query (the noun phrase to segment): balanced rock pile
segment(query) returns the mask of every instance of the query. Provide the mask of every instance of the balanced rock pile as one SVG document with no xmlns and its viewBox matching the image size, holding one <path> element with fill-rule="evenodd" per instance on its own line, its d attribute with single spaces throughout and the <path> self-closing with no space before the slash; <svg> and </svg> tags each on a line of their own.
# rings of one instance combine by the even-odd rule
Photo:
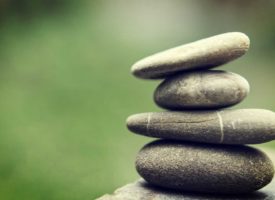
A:
<svg viewBox="0 0 275 200">
<path fill-rule="evenodd" d="M 139 78 L 150 79 L 166 79 L 155 89 L 154 98 L 157 105 L 170 111 L 165 112 L 147 113 L 138 114 L 131 116 L 127 119 L 127 126 L 132 132 L 150 137 L 163 138 L 146 145 L 139 153 L 136 162 L 136 168 L 139 174 L 150 184 L 157 187 L 195 193 L 226 194 L 240 194 L 249 193 L 258 190 L 271 182 L 274 174 L 273 164 L 266 154 L 252 147 L 246 146 L 244 144 L 257 144 L 267 142 L 275 139 L 275 113 L 261 109 L 225 109 L 242 101 L 249 92 L 249 84 L 244 78 L 237 74 L 225 71 L 209 70 L 209 69 L 231 61 L 245 54 L 249 47 L 249 38 L 243 33 L 233 32 L 219 35 L 181 46 L 156 54 L 137 62 L 132 68 L 132 73 Z"/>
</svg>

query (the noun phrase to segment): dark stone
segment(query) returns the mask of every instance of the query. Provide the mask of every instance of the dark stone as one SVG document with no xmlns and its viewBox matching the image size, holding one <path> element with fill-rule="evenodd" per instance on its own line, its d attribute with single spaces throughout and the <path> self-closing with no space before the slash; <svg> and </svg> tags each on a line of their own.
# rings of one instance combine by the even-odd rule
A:
<svg viewBox="0 0 275 200">
<path fill-rule="evenodd" d="M 127 119 L 127 126 L 132 132 L 147 136 L 161 138 L 200 142 L 211 143 L 238 144 L 254 144 L 267 142 L 275 139 L 275 114 L 274 112 L 262 109 L 240 109 L 236 110 L 224 109 L 226 110 L 208 111 L 196 111 L 174 112 L 167 112 L 145 113 L 133 115 Z"/>
<path fill-rule="evenodd" d="M 263 152 L 252 147 L 235 145 L 221 145 L 193 143 L 164 140 L 158 140 L 146 145 L 139 153 L 136 160 L 136 168 L 139 174 L 150 184 L 161 187 L 180 191 L 200 193 L 225 194 L 241 194 L 253 192 L 262 188 L 272 181 L 274 170 L 272 162 Z"/>
</svg>

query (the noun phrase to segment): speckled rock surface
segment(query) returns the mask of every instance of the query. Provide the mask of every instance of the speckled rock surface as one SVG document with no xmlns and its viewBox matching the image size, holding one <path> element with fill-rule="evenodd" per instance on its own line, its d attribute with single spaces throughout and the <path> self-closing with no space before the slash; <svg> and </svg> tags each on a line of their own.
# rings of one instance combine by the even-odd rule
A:
<svg viewBox="0 0 275 200">
<path fill-rule="evenodd" d="M 225 109 L 226 110 L 210 111 L 199 111 L 171 112 L 173 111 L 150 113 L 143 113 L 130 116 L 127 120 L 127 126 L 132 132 L 147 136 L 161 138 L 182 140 L 191 141 L 210 143 L 239 144 L 251 144 L 262 143 L 273 140 L 275 139 L 275 114 L 274 112 L 262 109 L 239 109 L 235 110 Z"/>
<path fill-rule="evenodd" d="M 264 153 L 252 147 L 235 145 L 225 145 L 203 144 L 187 142 L 183 142 L 164 140 L 157 140 L 146 145 L 138 154 L 136 160 L 136 168 L 139 174 L 150 184 L 166 188 L 191 192 L 222 194 L 237 194 L 250 193 L 263 187 L 269 183 L 272 179 L 274 174 L 274 170 L 272 162 Z"/>
<path fill-rule="evenodd" d="M 150 185 L 143 180 L 140 180 L 136 182 L 126 185 L 123 187 L 118 189 L 111 195 L 105 195 L 96 200 L 275 200 L 275 180 L 269 185 L 263 189 L 254 193 L 245 195 L 234 195 L 236 196 L 228 195 L 214 195 L 196 194 L 177 192 L 157 188 Z"/>
<path fill-rule="evenodd" d="M 248 37 L 245 34 L 237 32 L 231 32 L 218 35 L 204 39 L 191 43 L 164 51 L 153 55 L 143 59 L 139 61 L 133 65 L 131 70 L 134 75 L 140 78 L 150 79 L 161 78 L 165 77 L 179 71 L 193 70 L 198 69 L 204 69 L 214 67 L 226 63 L 239 57 L 243 55 L 248 50 L 250 42 Z"/>
<path fill-rule="evenodd" d="M 174 110 L 189 109 L 209 109 L 225 107 L 233 105 L 238 103 L 244 99 L 249 92 L 249 84 L 244 78 L 237 74 L 229 72 L 214 70 L 207 70 L 203 71 L 199 71 L 187 73 L 180 74 L 169 78 L 162 82 L 155 91 L 154 95 L 154 99 L 156 103 L 161 107 Z"/>
</svg>

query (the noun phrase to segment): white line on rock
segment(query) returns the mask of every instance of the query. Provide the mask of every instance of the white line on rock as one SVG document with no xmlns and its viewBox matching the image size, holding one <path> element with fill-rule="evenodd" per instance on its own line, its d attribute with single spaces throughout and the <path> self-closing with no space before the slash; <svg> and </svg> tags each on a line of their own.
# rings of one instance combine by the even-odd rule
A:
<svg viewBox="0 0 275 200">
<path fill-rule="evenodd" d="M 216 112 L 218 117 L 220 126 L 221 134 L 220 143 L 222 143 L 224 139 L 224 134 L 223 125 L 223 121 L 221 116 L 219 112 Z"/>
</svg>

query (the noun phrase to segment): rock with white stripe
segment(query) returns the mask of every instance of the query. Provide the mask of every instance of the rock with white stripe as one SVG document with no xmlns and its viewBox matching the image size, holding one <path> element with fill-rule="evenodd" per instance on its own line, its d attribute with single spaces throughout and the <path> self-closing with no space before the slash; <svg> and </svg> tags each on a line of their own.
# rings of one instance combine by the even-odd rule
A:
<svg viewBox="0 0 275 200">
<path fill-rule="evenodd" d="M 154 99 L 157 104 L 161 107 L 173 110 L 192 109 L 211 109 L 231 106 L 236 104 L 242 101 L 247 95 L 249 91 L 249 85 L 247 81 L 241 76 L 237 74 L 229 72 L 217 70 L 202 70 L 204 71 L 199 71 L 180 74 L 175 76 L 172 76 L 162 82 L 155 91 L 154 95 Z"/>
<path fill-rule="evenodd" d="M 171 139 L 189 141 L 209 143 L 240 144 L 254 144 L 267 142 L 275 139 L 275 113 L 271 111 L 263 109 L 244 109 L 230 110 L 224 109 L 226 110 L 208 111 L 193 111 L 175 112 L 169 111 L 165 112 L 143 113 L 130 116 L 127 120 L 127 125 L 130 130 L 135 133 L 151 137 Z"/>
<path fill-rule="evenodd" d="M 270 159 L 261 151 L 251 147 L 239 145 L 231 146 L 233 145 L 205 144 L 195 143 L 164 140 L 158 140 L 146 145 L 139 153 L 136 160 L 136 168 L 139 174 L 149 183 L 153 185 L 181 191 L 190 192 L 221 194 L 237 194 L 250 193 L 260 189 L 272 181 L 274 174 L 274 168 Z"/>
<path fill-rule="evenodd" d="M 201 69 L 205 69 L 215 67 L 233 60 L 245 54 L 249 47 L 250 42 L 248 37 L 244 34 L 239 32 L 231 32 L 218 35 L 204 39 L 191 43 L 170 49 L 153 55 L 143 59 L 139 61 L 133 65 L 131 70 L 134 75 L 140 78 L 150 79 L 163 78 L 171 75 L 181 71 L 187 71 Z"/>
</svg>

